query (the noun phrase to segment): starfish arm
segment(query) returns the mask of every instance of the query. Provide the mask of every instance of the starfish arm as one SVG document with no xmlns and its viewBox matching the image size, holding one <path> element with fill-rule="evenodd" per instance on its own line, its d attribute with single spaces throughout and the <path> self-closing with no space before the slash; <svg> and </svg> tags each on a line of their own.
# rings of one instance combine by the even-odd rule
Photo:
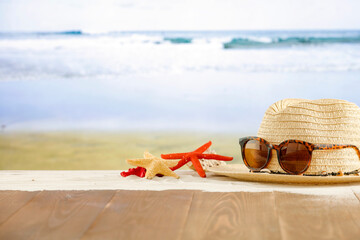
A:
<svg viewBox="0 0 360 240">
<path fill-rule="evenodd" d="M 144 178 L 146 173 L 146 169 L 145 168 L 141 168 L 139 171 L 139 177 Z"/>
<path fill-rule="evenodd" d="M 173 153 L 171 154 L 161 154 L 161 158 L 166 159 L 180 159 L 184 157 L 187 153 Z"/>
<path fill-rule="evenodd" d="M 130 165 L 143 167 L 146 168 L 151 162 L 151 160 L 149 159 L 127 159 L 127 163 L 131 164 Z"/>
<path fill-rule="evenodd" d="M 198 158 L 195 156 L 191 156 L 190 159 L 191 157 L 191 161 L 195 169 L 199 175 L 199 176 L 204 178 L 205 177 L 206 177 L 205 171 L 203 169 L 200 163 Z"/>
<path fill-rule="evenodd" d="M 145 178 L 147 179 L 151 179 L 155 177 L 157 173 L 155 170 L 151 168 L 152 169 L 147 169 L 147 170 L 145 174 Z"/>
<path fill-rule="evenodd" d="M 198 157 L 200 159 L 212 159 L 216 160 L 229 161 L 233 160 L 233 157 L 224 156 L 215 154 L 199 154 Z"/>
<path fill-rule="evenodd" d="M 194 151 L 193 152 L 199 153 L 203 153 L 205 151 L 211 146 L 212 142 L 210 141 L 200 147 Z"/>
<path fill-rule="evenodd" d="M 181 167 L 190 161 L 190 158 L 184 158 L 182 159 L 178 162 L 176 166 L 169 168 L 174 171 L 175 170 Z"/>
<path fill-rule="evenodd" d="M 144 151 L 144 158 L 154 158 L 155 156 L 150 153 L 146 151 L 145 153 Z"/>
<path fill-rule="evenodd" d="M 163 163 L 168 167 L 173 167 L 177 166 L 179 161 L 175 160 L 167 160 L 169 161 L 162 160 L 166 163 Z"/>
<path fill-rule="evenodd" d="M 160 172 L 159 170 L 159 173 L 165 176 L 171 176 L 177 178 L 179 178 L 179 176 L 174 172 L 168 168 L 163 168 L 163 170 L 162 168 Z"/>
</svg>

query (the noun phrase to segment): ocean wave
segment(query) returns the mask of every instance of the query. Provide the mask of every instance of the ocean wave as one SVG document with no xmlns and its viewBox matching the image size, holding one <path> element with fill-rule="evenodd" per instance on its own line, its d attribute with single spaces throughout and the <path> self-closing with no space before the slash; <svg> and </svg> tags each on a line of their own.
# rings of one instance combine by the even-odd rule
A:
<svg viewBox="0 0 360 240">
<path fill-rule="evenodd" d="M 80 30 L 70 30 L 68 31 L 49 32 L 39 32 L 33 33 L 36 35 L 41 35 L 39 36 L 48 35 L 83 35 L 84 33 Z"/>
<path fill-rule="evenodd" d="M 57 36 L 5 37 L 0 39 L 0 80 L 16 79 L 106 77 L 115 78 L 126 75 L 175 74 L 186 72 L 306 72 L 360 72 L 360 32 L 310 33 L 292 33 L 284 32 L 256 33 L 240 33 L 247 37 L 240 37 L 238 33 L 181 33 L 175 32 L 161 33 L 147 33 L 139 32 L 115 35 L 91 35 L 82 32 L 80 36 L 76 36 L 76 32 L 68 31 Z M 224 48 L 224 43 L 232 43 L 227 47 L 247 49 L 230 51 Z M 273 46 L 290 46 L 282 48 L 278 48 Z M 319 42 L 329 44 L 315 44 Z"/>
<path fill-rule="evenodd" d="M 168 41 L 174 44 L 187 44 L 192 43 L 192 40 L 194 39 L 190 38 L 177 37 L 169 38 L 171 37 L 166 37 L 165 36 L 164 41 Z"/>
<path fill-rule="evenodd" d="M 301 32 L 281 31 L 247 31 L 249 32 L 239 31 L 187 32 L 156 31 L 152 32 L 141 31 L 125 32 L 92 32 L 74 29 L 76 30 L 48 32 L 8 33 L 0 32 L 0 45 L 7 44 L 10 46 L 20 45 L 24 46 L 21 41 L 26 39 L 25 45 L 32 43 L 41 42 L 41 44 L 46 41 L 51 42 L 70 40 L 74 42 L 81 41 L 91 42 L 100 39 L 117 44 L 164 44 L 169 43 L 179 45 L 185 44 L 188 45 L 207 45 L 212 44 L 217 47 L 225 49 L 233 49 L 240 48 L 244 49 L 251 48 L 270 48 L 300 46 L 312 46 L 328 44 L 347 44 L 360 43 L 360 31 L 305 31 Z M 14 43 L 6 42 L 7 40 L 14 41 Z"/>
<path fill-rule="evenodd" d="M 67 31 L 55 31 L 45 32 L 47 31 L 39 32 L 0 32 L 0 38 L 5 39 L 16 39 L 29 38 L 48 37 L 54 36 L 58 37 L 65 36 L 72 36 L 91 35 L 80 30 L 69 30 Z"/>
<path fill-rule="evenodd" d="M 246 37 L 234 38 L 229 42 L 224 43 L 223 46 L 226 49 L 240 48 L 244 48 L 255 47 L 253 48 L 262 47 L 283 47 L 295 45 L 323 44 L 346 43 L 360 43 L 360 35 L 356 36 L 351 36 L 319 37 L 312 36 L 308 37 L 294 37 L 296 36 L 282 37 L 268 38 L 264 37 L 260 38 L 252 37 Z"/>
</svg>

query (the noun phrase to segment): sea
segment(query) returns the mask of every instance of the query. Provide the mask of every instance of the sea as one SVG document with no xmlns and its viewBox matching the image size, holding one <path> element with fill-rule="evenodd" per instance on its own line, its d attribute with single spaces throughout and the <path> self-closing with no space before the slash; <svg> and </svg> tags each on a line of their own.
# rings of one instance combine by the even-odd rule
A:
<svg viewBox="0 0 360 240">
<path fill-rule="evenodd" d="M 241 133 L 245 132 L 255 134 L 265 111 L 271 104 L 284 98 L 304 98 L 308 99 L 331 98 L 345 99 L 360 105 L 360 30 L 272 31 L 142 31 L 86 32 L 79 30 L 57 32 L 0 32 L 0 123 L 2 131 L 35 130 L 35 131 L 68 130 L 146 131 L 150 130 L 163 131 L 205 131 Z"/>
</svg>

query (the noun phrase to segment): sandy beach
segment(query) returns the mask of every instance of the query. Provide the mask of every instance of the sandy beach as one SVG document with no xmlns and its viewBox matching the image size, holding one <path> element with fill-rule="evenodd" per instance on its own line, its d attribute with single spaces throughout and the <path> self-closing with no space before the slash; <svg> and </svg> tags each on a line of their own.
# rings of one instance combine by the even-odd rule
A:
<svg viewBox="0 0 360 240">
<path fill-rule="evenodd" d="M 240 163 L 240 153 L 237 134 L 227 134 L 196 132 L 103 132 L 83 132 L 79 131 L 75 132 L 68 131 L 58 132 L 22 132 L 0 133 L 0 169 L 5 170 L 95 170 L 126 169 L 133 166 L 128 165 L 125 160 L 132 158 L 141 158 L 146 150 L 157 156 L 164 153 L 192 151 L 201 145 L 211 140 L 213 143 L 211 148 L 220 154 L 234 157 L 233 163 Z"/>
</svg>

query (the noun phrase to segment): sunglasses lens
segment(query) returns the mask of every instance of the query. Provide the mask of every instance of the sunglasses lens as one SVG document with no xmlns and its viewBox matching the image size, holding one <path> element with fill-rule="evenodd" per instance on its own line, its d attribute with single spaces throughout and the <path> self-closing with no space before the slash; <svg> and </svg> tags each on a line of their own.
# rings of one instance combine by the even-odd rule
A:
<svg viewBox="0 0 360 240">
<path fill-rule="evenodd" d="M 311 159 L 311 155 L 309 151 L 306 147 L 305 145 L 298 143 L 288 143 L 280 149 L 280 163 L 283 169 L 289 172 L 290 173 L 296 174 L 300 174 L 304 172 L 307 168 L 309 164 Z"/>
<path fill-rule="evenodd" d="M 250 140 L 245 144 L 244 149 L 244 161 L 248 166 L 249 167 L 253 169 L 261 169 L 266 166 L 268 154 L 268 148 L 265 143 L 261 143 L 260 141 L 256 140 Z"/>
</svg>

